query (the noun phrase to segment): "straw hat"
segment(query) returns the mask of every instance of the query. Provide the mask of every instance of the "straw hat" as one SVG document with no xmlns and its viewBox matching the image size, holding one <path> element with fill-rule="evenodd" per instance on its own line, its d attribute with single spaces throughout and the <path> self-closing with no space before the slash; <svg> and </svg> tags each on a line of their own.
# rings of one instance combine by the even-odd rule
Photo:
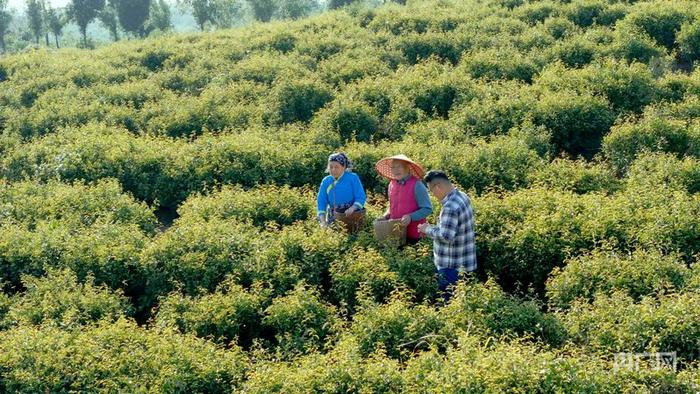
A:
<svg viewBox="0 0 700 394">
<path fill-rule="evenodd" d="M 403 154 L 383 158 L 376 163 L 375 167 L 379 174 L 386 178 L 390 179 L 394 179 L 391 169 L 392 162 L 395 160 L 403 161 L 408 164 L 410 173 L 419 179 L 422 179 L 425 174 L 425 172 L 422 167 Z"/>
</svg>

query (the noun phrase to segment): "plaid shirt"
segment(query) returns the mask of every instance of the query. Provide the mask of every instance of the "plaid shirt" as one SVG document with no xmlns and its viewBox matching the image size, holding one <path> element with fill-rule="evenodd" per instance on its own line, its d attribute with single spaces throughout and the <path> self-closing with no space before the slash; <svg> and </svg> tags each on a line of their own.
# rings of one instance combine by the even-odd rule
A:
<svg viewBox="0 0 700 394">
<path fill-rule="evenodd" d="M 427 229 L 427 235 L 433 239 L 433 245 L 434 263 L 438 269 L 450 268 L 468 271 L 473 271 L 477 268 L 473 211 L 469 197 L 455 188 L 441 201 L 442 207 L 438 224 Z"/>
</svg>

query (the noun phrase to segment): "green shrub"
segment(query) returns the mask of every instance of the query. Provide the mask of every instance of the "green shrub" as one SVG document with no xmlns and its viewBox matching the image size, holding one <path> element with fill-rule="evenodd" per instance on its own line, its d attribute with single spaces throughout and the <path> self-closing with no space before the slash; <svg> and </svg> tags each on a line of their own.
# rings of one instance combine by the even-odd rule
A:
<svg viewBox="0 0 700 394">
<path fill-rule="evenodd" d="M 390 393 L 401 392 L 403 387 L 403 379 L 401 367 L 398 361 L 391 359 L 382 354 L 373 354 L 366 358 L 360 353 L 357 343 L 351 337 L 344 339 L 326 354 L 314 353 L 300 357 L 291 362 L 264 361 L 255 364 L 249 374 L 244 386 L 244 392 L 265 394 L 270 393 L 306 392 L 357 392 Z"/>
<path fill-rule="evenodd" d="M 516 51 L 503 49 L 488 49 L 464 54 L 460 61 L 459 70 L 464 72 L 476 79 L 493 80 L 517 80 L 529 83 L 539 71 L 537 65 L 529 58 Z"/>
<path fill-rule="evenodd" d="M 520 300 L 515 296 L 507 295 L 493 279 L 489 279 L 484 285 L 473 280 L 461 281 L 455 289 L 455 293 L 447 306 L 439 311 L 446 324 L 447 335 L 457 336 L 460 332 L 498 337 L 506 336 L 510 337 L 519 336 L 525 336 L 544 341 L 553 345 L 562 344 L 565 333 L 555 318 L 542 312 L 539 303 L 534 300 Z"/>
<path fill-rule="evenodd" d="M 496 189 L 515 190 L 528 185 L 527 174 L 541 165 L 542 160 L 537 151 L 531 148 L 526 140 L 521 139 L 520 135 L 515 134 L 511 136 L 499 136 L 489 141 L 485 140 L 475 140 L 470 149 L 454 147 L 454 155 L 442 157 L 442 162 L 434 168 L 442 168 L 447 171 L 456 183 L 468 189 L 475 190 L 477 194 L 481 194 L 490 189 Z"/>
<path fill-rule="evenodd" d="M 619 29 L 615 33 L 615 39 L 608 48 L 607 53 L 618 59 L 623 59 L 629 62 L 639 62 L 648 63 L 654 59 L 663 58 L 666 53 L 663 47 L 658 46 L 651 37 L 644 33 L 637 30 Z"/>
<path fill-rule="evenodd" d="M 585 28 L 594 24 L 607 7 L 607 3 L 601 0 L 579 0 L 571 3 L 564 9 L 564 15 L 570 20 L 578 26 Z"/>
<path fill-rule="evenodd" d="M 160 328 L 173 327 L 184 333 L 190 333 L 202 338 L 210 338 L 216 341 L 231 342 L 236 342 L 241 345 L 249 344 L 259 331 L 263 302 L 263 297 L 255 293 L 256 289 L 249 291 L 236 284 L 229 281 L 222 284 L 216 293 L 210 294 L 195 298 L 177 293 L 172 293 L 160 300 L 157 314 L 155 318 L 155 326 Z"/>
<path fill-rule="evenodd" d="M 409 289 L 417 302 L 429 301 L 434 299 L 438 294 L 437 285 L 435 275 L 435 266 L 432 259 L 433 257 L 427 242 L 423 242 L 413 247 L 408 247 L 401 249 L 387 248 L 381 251 L 389 267 L 390 271 L 395 273 L 399 282 L 405 289 Z"/>
<path fill-rule="evenodd" d="M 579 68 L 591 63 L 599 51 L 597 45 L 584 37 L 578 36 L 573 39 L 559 42 L 557 45 L 551 47 L 549 51 L 553 59 L 561 61 L 565 65 L 570 68 Z"/>
<path fill-rule="evenodd" d="M 602 153 L 614 166 L 619 171 L 623 171 L 630 166 L 637 156 L 644 152 L 662 152 L 673 153 L 680 156 L 689 154 L 697 156 L 699 152 L 696 147 L 700 145 L 700 128 L 688 126 L 684 122 L 659 118 L 645 119 L 637 123 L 629 122 L 614 126 L 610 133 L 603 140 Z"/>
<path fill-rule="evenodd" d="M 124 129 L 91 124 L 78 129 L 64 129 L 59 132 L 17 147 L 3 157 L 0 166 L 4 179 L 16 181 L 26 178 L 34 178 L 42 181 L 57 178 L 67 181 L 82 180 L 91 182 L 110 177 L 117 178 L 125 190 L 130 192 L 137 198 L 150 202 L 158 200 L 162 205 L 172 207 L 179 202 L 182 186 L 178 185 L 177 178 L 182 172 L 173 171 L 169 154 L 177 155 L 177 145 L 164 139 L 145 137 L 136 137 Z"/>
<path fill-rule="evenodd" d="M 160 70 L 165 62 L 169 58 L 175 54 L 165 49 L 160 49 L 156 50 L 150 50 L 143 54 L 141 60 L 141 65 L 153 72 Z"/>
<path fill-rule="evenodd" d="M 590 304 L 584 301 L 577 301 L 572 304 L 570 311 L 560 317 L 561 321 L 568 330 L 571 340 L 593 351 L 608 354 L 612 352 L 660 352 L 675 351 L 682 361 L 690 362 L 698 359 L 698 340 L 700 333 L 700 326 L 697 314 L 700 298 L 696 292 L 663 295 L 658 297 L 643 297 L 637 304 L 624 290 L 614 292 L 610 295 L 597 295 L 594 302 Z"/>
<path fill-rule="evenodd" d="M 335 334 L 339 328 L 340 321 L 336 314 L 335 308 L 321 300 L 318 293 L 314 289 L 307 287 L 304 283 L 300 283 L 286 295 L 282 297 L 275 298 L 270 306 L 265 310 L 264 325 L 274 330 L 279 347 L 283 355 L 292 356 L 298 353 L 304 353 L 324 348 Z"/>
<path fill-rule="evenodd" d="M 423 16 L 404 12 L 399 13 L 391 12 L 382 12 L 376 14 L 372 20 L 367 26 L 368 29 L 375 31 L 388 31 L 397 36 L 403 34 L 412 32 L 419 33 L 425 33 L 429 27 L 430 19 Z"/>
<path fill-rule="evenodd" d="M 579 256 L 568 261 L 563 268 L 555 268 L 547 282 L 547 293 L 550 304 L 557 308 L 568 309 L 576 299 L 592 301 L 596 295 L 601 294 L 609 295 L 616 291 L 623 291 L 635 300 L 639 300 L 645 296 L 649 296 L 682 290 L 690 279 L 691 273 L 684 263 L 675 256 L 665 256 L 657 251 L 638 250 L 628 254 L 607 250 L 596 250 L 589 254 Z"/>
<path fill-rule="evenodd" d="M 277 123 L 289 123 L 297 121 L 308 122 L 317 111 L 333 99 L 333 94 L 331 90 L 319 82 L 308 80 L 293 80 L 291 76 L 283 77 L 282 81 L 276 85 L 271 93 L 272 120 Z"/>
<path fill-rule="evenodd" d="M 330 270 L 330 275 L 332 283 L 331 291 L 336 303 L 353 312 L 358 302 L 358 294 L 361 290 L 367 292 L 375 302 L 382 302 L 399 286 L 399 279 L 397 273 L 392 270 L 384 257 L 378 251 L 370 249 L 355 248 L 331 263 Z"/>
<path fill-rule="evenodd" d="M 256 229 L 236 222 L 212 219 L 206 222 L 197 220 L 176 222 L 174 226 L 157 238 L 143 250 L 141 258 L 149 279 L 142 304 L 150 307 L 157 297 L 162 296 L 177 288 L 187 295 L 197 295 L 201 291 L 212 292 L 229 275 L 240 277 L 244 281 L 251 281 L 245 275 L 252 256 L 259 248 L 260 237 Z"/>
<path fill-rule="evenodd" d="M 655 100 L 657 92 L 656 85 L 650 70 L 644 65 L 637 63 L 629 65 L 612 61 L 606 61 L 602 63 L 595 63 L 581 69 L 573 70 L 565 70 L 558 66 L 552 66 L 544 70 L 536 83 L 556 91 L 568 88 L 582 94 L 605 95 L 614 110 L 640 112 L 647 105 Z"/>
<path fill-rule="evenodd" d="M 588 218 L 586 207 L 601 197 L 592 195 L 580 197 L 569 192 L 541 189 L 526 189 L 507 196 L 489 195 L 475 199 L 474 203 L 477 223 L 477 260 L 486 272 L 496 277 L 504 288 L 513 289 L 519 282 L 522 291 L 530 285 L 540 292 L 550 272 L 554 267 L 562 264 L 568 254 L 584 250 L 593 242 L 582 234 L 581 227 Z"/>
<path fill-rule="evenodd" d="M 390 69 L 386 63 L 381 58 L 379 53 L 367 53 L 369 48 L 362 48 L 359 50 L 351 51 L 347 51 L 331 57 L 319 64 L 319 72 L 323 80 L 333 86 L 341 86 L 364 78 L 385 75 L 389 74 Z"/>
<path fill-rule="evenodd" d="M 251 187 L 261 184 L 271 183 L 296 187 L 320 182 L 327 164 L 326 148 L 307 138 L 305 134 L 296 133 L 293 137 L 288 138 L 282 135 L 272 141 L 269 136 L 252 132 L 241 135 L 204 136 L 199 138 L 193 143 L 186 145 L 173 165 L 179 172 L 178 177 L 185 183 L 175 192 L 181 202 L 192 191 L 201 191 L 216 185 L 232 183 L 247 187 Z"/>
<path fill-rule="evenodd" d="M 158 101 L 145 105 L 140 114 L 141 119 L 139 129 L 156 136 L 161 135 L 171 137 L 191 137 L 203 134 L 208 131 L 221 131 L 227 126 L 225 117 L 217 106 L 199 97 L 167 95 Z M 172 110 L 178 108 L 177 112 Z"/>
<path fill-rule="evenodd" d="M 549 93 L 540 97 L 533 114 L 533 122 L 546 127 L 552 134 L 552 144 L 559 150 L 574 155 L 582 154 L 586 156 L 590 156 L 599 149 L 602 137 L 607 134 L 614 121 L 615 117 L 606 99 L 590 95 L 580 95 L 562 91 L 557 93 Z"/>
<path fill-rule="evenodd" d="M 505 90 L 503 94 L 496 93 L 486 94 L 481 98 L 477 98 L 454 110 L 451 118 L 460 126 L 470 133 L 483 136 L 506 133 L 512 128 L 518 125 L 523 121 L 536 105 L 537 99 L 531 92 L 516 85 L 504 85 Z"/>
<path fill-rule="evenodd" d="M 5 326 L 17 325 L 22 326 L 34 325 L 51 326 L 66 329 L 70 329 L 103 320 L 108 321 L 113 321 L 130 313 L 131 308 L 126 298 L 118 292 L 112 291 L 103 286 L 95 286 L 93 277 L 87 276 L 85 283 L 80 283 L 74 273 L 68 269 L 55 270 L 50 268 L 45 277 L 40 278 L 28 276 L 22 276 L 22 285 L 26 289 L 10 306 L 5 317 Z"/>
<path fill-rule="evenodd" d="M 349 101 L 342 99 L 337 99 L 325 109 L 320 110 L 314 121 L 314 127 L 327 133 L 331 132 L 337 134 L 341 141 L 349 141 L 353 140 L 366 142 L 379 139 L 383 136 L 378 133 L 379 125 L 379 121 L 377 116 L 372 108 L 366 104 L 355 100 Z M 336 140 L 332 136 L 328 136 L 330 141 Z"/>
<path fill-rule="evenodd" d="M 684 22 L 688 21 L 690 16 L 688 7 L 684 9 L 681 2 L 665 4 L 661 3 L 647 3 L 634 8 L 621 22 L 624 26 L 625 25 L 640 29 L 654 39 L 658 44 L 663 46 L 670 50 L 675 47 L 676 39 L 676 35 L 680 30 Z"/>
<path fill-rule="evenodd" d="M 626 182 L 632 187 L 647 187 L 652 188 L 661 185 L 667 186 L 673 189 L 677 189 L 686 190 L 690 193 L 696 193 L 700 191 L 700 160 L 692 157 L 686 157 L 682 159 L 678 159 L 674 154 L 666 153 L 641 154 L 631 165 L 626 176 Z"/>
<path fill-rule="evenodd" d="M 217 219 L 235 219 L 241 221 L 249 221 L 256 226 L 263 227 L 271 221 L 284 227 L 298 221 L 302 221 L 314 216 L 310 213 L 316 210 L 312 207 L 313 197 L 309 192 L 300 192 L 287 186 L 263 185 L 252 189 L 247 190 L 234 186 L 224 186 L 221 190 L 208 195 L 199 195 L 188 198 L 178 209 L 178 214 L 184 218 L 199 218 L 204 220 Z"/>
<path fill-rule="evenodd" d="M 312 286 L 328 290 L 332 286 L 329 271 L 332 262 L 347 253 L 347 237 L 344 233 L 334 231 L 330 232 L 321 228 L 316 221 L 309 221 L 304 223 L 289 226 L 271 234 L 266 249 L 256 254 L 254 263 L 250 273 L 255 280 L 269 285 L 275 296 L 283 294 L 297 283 L 302 280 Z"/>
<path fill-rule="evenodd" d="M 545 1 L 541 2 L 527 2 L 518 7 L 513 10 L 513 14 L 519 19 L 527 23 L 532 26 L 543 22 L 556 12 L 557 5 L 549 1 Z"/>
<path fill-rule="evenodd" d="M 435 310 L 425 305 L 410 305 L 399 292 L 385 304 L 368 304 L 363 306 L 354 317 L 353 323 L 350 330 L 359 345 L 361 354 L 365 356 L 375 352 L 379 349 L 383 349 L 389 357 L 405 361 L 412 353 L 426 349 L 431 343 L 444 342 L 443 338 L 437 336 L 441 330 L 444 324 Z"/>
<path fill-rule="evenodd" d="M 567 352 L 554 351 L 522 340 L 497 343 L 466 334 L 460 337 L 459 345 L 443 354 L 434 351 L 423 353 L 408 362 L 403 374 L 405 378 L 405 391 L 416 392 L 453 392 L 458 391 L 473 392 L 657 392 L 692 391 L 692 378 L 679 376 L 669 368 L 654 369 L 653 365 L 642 363 L 633 371 L 622 368 L 617 372 L 612 362 L 602 358 L 594 358 L 580 351 L 571 350 Z"/>
<path fill-rule="evenodd" d="M 545 19 L 541 27 L 555 39 L 559 40 L 573 35 L 579 32 L 580 30 L 574 23 L 567 19 L 563 17 L 553 17 Z"/>
<path fill-rule="evenodd" d="M 674 73 L 667 73 L 658 79 L 659 93 L 659 102 L 673 103 L 685 100 L 694 100 L 697 104 L 697 94 L 700 93 L 700 81 L 687 74 L 679 72 Z"/>
<path fill-rule="evenodd" d="M 618 4 L 608 4 L 597 16 L 595 20 L 596 24 L 602 26 L 612 26 L 616 24 L 616 22 L 622 19 L 626 16 L 629 11 L 629 7 L 625 4 L 620 3 Z"/>
<path fill-rule="evenodd" d="M 307 68 L 304 59 L 293 53 L 286 55 L 282 55 L 272 52 L 258 52 L 247 56 L 242 60 L 236 63 L 227 72 L 228 77 L 233 81 L 249 81 L 267 85 L 271 85 L 280 75 L 297 76 L 305 75 Z"/>
<path fill-rule="evenodd" d="M 54 181 L 43 184 L 30 181 L 12 183 L 0 182 L 0 222 L 21 224 L 29 229 L 35 228 L 40 222 L 56 220 L 69 228 L 89 227 L 101 222 L 115 224 L 135 224 L 145 233 L 154 234 L 157 221 L 151 209 L 145 204 L 137 202 L 131 196 L 124 194 L 120 184 L 113 179 L 104 179 L 92 185 L 77 182 L 72 185 Z"/>
<path fill-rule="evenodd" d="M 603 204 L 590 202 L 587 217 L 596 220 L 587 220 L 581 231 L 598 244 L 608 244 L 621 250 L 636 248 L 645 248 L 658 250 L 665 254 L 676 254 L 687 263 L 692 262 L 692 256 L 698 253 L 697 232 L 693 229 L 698 226 L 700 207 L 700 202 L 696 195 L 690 195 L 685 191 L 659 185 L 649 189 L 646 185 L 637 186 L 628 184 L 623 191 L 619 192 Z"/>
<path fill-rule="evenodd" d="M 2 186 L 0 193 L 1 227 L 4 235 L 0 240 L 0 254 L 3 261 L 2 277 L 11 285 L 19 286 L 21 275 L 26 274 L 38 276 L 50 267 L 67 267 L 76 272 L 80 280 L 84 280 L 89 273 L 93 273 L 96 283 L 123 289 L 129 296 L 136 292 L 143 282 L 138 253 L 147 243 L 155 228 L 155 218 L 150 209 L 143 204 L 136 203 L 131 197 L 124 195 L 116 182 L 107 180 L 91 186 L 77 184 L 72 186 L 54 182 L 44 185 L 39 185 L 28 182 Z"/>
<path fill-rule="evenodd" d="M 547 145 L 541 141 L 547 137 L 543 130 L 526 125 L 519 129 L 515 129 L 513 135 L 499 136 L 490 140 L 482 139 L 474 139 L 470 144 L 456 145 L 450 141 L 433 142 L 425 146 L 408 139 L 399 144 L 382 144 L 376 147 L 363 144 L 351 144 L 346 150 L 355 163 L 355 170 L 363 181 L 365 189 L 380 192 L 386 192 L 386 181 L 381 178 L 374 168 L 374 163 L 383 157 L 402 152 L 418 162 L 426 168 L 439 168 L 445 170 L 456 183 L 479 194 L 487 190 L 496 188 L 512 190 L 529 185 L 527 174 L 543 163 L 537 149 Z M 439 156 L 427 154 L 436 151 L 442 152 Z"/>
<path fill-rule="evenodd" d="M 242 383 L 248 362 L 239 349 L 233 348 L 225 350 L 203 340 L 169 331 L 158 331 L 145 329 L 130 321 L 121 319 L 113 324 L 105 323 L 82 330 L 65 331 L 55 327 L 33 328 L 16 328 L 0 333 L 0 390 L 14 392 L 123 391 L 133 392 L 147 390 L 170 392 L 205 392 L 220 393 L 233 391 Z"/>
<path fill-rule="evenodd" d="M 562 158 L 558 158 L 546 165 L 539 167 L 533 172 L 529 174 L 531 183 L 544 188 L 551 188 L 563 190 L 569 190 L 579 194 L 583 194 L 593 192 L 599 192 L 610 194 L 620 188 L 620 183 L 611 169 L 604 163 L 597 163 L 580 160 L 575 161 Z"/>
<path fill-rule="evenodd" d="M 700 60 L 700 21 L 696 21 L 691 24 L 687 23 L 683 24 L 676 38 L 680 52 L 680 57 L 689 62 L 694 62 Z"/>
<path fill-rule="evenodd" d="M 462 49 L 459 44 L 453 39 L 451 35 L 443 33 L 431 33 L 422 34 L 410 33 L 400 35 L 395 41 L 395 47 L 403 56 L 409 64 L 416 64 L 424 60 L 434 57 L 444 62 L 448 62 L 453 65 L 459 62 Z"/>
</svg>

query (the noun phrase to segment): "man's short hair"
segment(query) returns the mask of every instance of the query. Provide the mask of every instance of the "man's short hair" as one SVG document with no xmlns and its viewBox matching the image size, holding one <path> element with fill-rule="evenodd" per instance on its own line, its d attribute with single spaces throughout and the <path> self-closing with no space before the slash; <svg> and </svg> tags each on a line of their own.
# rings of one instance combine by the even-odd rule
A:
<svg viewBox="0 0 700 394">
<path fill-rule="evenodd" d="M 432 182 L 447 183 L 451 183 L 450 179 L 449 178 L 445 172 L 440 170 L 431 170 L 425 175 L 423 180 L 427 184 L 428 184 Z"/>
</svg>

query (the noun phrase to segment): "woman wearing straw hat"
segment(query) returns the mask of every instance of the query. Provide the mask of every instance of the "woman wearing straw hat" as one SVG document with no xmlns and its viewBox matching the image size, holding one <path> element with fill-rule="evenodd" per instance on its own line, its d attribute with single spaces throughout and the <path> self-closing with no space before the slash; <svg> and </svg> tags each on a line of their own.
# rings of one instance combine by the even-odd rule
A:
<svg viewBox="0 0 700 394">
<path fill-rule="evenodd" d="M 418 225 L 426 222 L 425 218 L 432 213 L 432 206 L 427 188 L 421 180 L 425 173 L 420 166 L 405 155 L 401 154 L 380 159 L 375 166 L 380 175 L 390 180 L 388 188 L 389 206 L 384 216 L 385 219 L 401 219 L 401 224 L 407 226 L 406 239 L 407 243 L 414 244 L 418 242 L 422 236 L 418 229 Z"/>
<path fill-rule="evenodd" d="M 317 213 L 319 222 L 322 227 L 326 227 L 333 222 L 336 218 L 342 221 L 347 225 L 350 232 L 358 232 L 364 220 L 364 205 L 366 201 L 366 195 L 362 184 L 357 174 L 351 172 L 352 163 L 344 152 L 330 154 L 328 161 L 328 166 L 326 171 L 330 174 L 322 180 L 317 197 Z"/>
</svg>

